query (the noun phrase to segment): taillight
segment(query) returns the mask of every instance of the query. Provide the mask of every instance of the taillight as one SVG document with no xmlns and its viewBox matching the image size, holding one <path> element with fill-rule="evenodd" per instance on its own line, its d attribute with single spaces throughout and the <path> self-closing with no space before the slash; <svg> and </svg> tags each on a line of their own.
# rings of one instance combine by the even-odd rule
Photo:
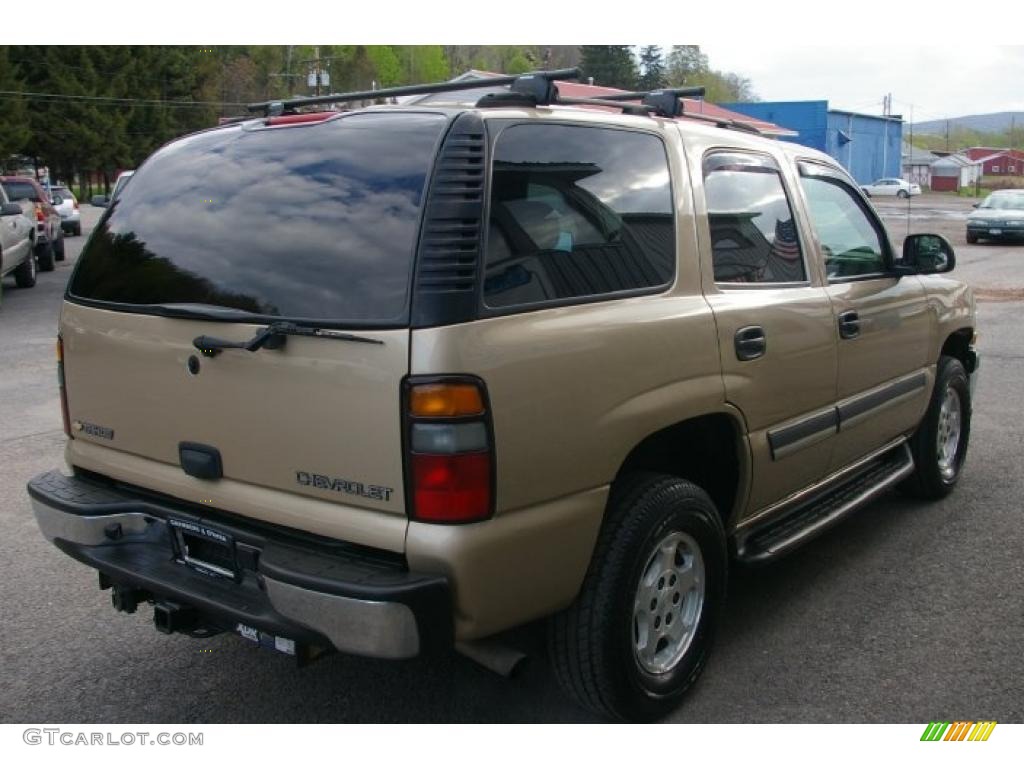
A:
<svg viewBox="0 0 1024 768">
<path fill-rule="evenodd" d="M 41 206 L 37 205 L 35 209 L 35 214 L 37 222 L 45 222 L 45 214 Z"/>
<path fill-rule="evenodd" d="M 79 204 L 77 200 L 73 200 L 73 206 L 74 210 L 79 210 Z"/>
<path fill-rule="evenodd" d="M 64 367 L 63 343 L 62 337 L 58 335 L 56 348 L 57 356 L 57 375 L 62 413 L 64 432 L 69 438 L 73 437 L 71 433 L 69 414 L 66 389 Z"/>
<path fill-rule="evenodd" d="M 438 523 L 465 523 L 479 521 L 490 517 L 493 511 L 494 455 L 492 429 L 485 388 L 482 381 L 465 377 L 446 377 L 427 380 L 409 379 L 406 386 L 404 402 L 407 456 L 407 479 L 409 515 L 414 520 Z"/>
</svg>

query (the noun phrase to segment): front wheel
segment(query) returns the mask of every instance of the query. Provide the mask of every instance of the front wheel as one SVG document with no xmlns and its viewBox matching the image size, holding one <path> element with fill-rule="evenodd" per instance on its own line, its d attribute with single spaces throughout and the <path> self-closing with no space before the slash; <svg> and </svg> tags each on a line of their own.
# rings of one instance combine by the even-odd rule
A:
<svg viewBox="0 0 1024 768">
<path fill-rule="evenodd" d="M 966 242 L 969 244 L 974 244 L 978 243 L 979 239 L 978 235 L 974 233 L 968 232 L 966 234 Z"/>
<path fill-rule="evenodd" d="M 724 603 L 728 560 L 723 525 L 712 501 L 702 489 L 685 480 L 669 476 L 643 473 L 618 480 L 612 490 L 606 518 L 577 602 L 551 620 L 549 627 L 550 654 L 557 678 L 563 689 L 586 707 L 608 717 L 623 720 L 651 720 L 664 715 L 676 706 L 704 669 Z"/>
<path fill-rule="evenodd" d="M 63 230 L 60 230 L 60 235 L 54 246 L 55 257 L 57 261 L 65 261 L 65 242 Z"/>
<path fill-rule="evenodd" d="M 957 358 L 942 356 L 938 365 L 935 385 L 928 409 L 910 443 L 916 469 L 901 486 L 912 495 L 926 499 L 942 498 L 952 491 L 959 479 L 966 455 L 969 440 L 972 410 L 969 382 L 963 364 Z"/>
<path fill-rule="evenodd" d="M 37 276 L 37 266 L 35 252 L 30 252 L 27 259 L 14 271 L 14 275 L 16 283 L 19 288 L 30 288 L 36 286 Z"/>
</svg>

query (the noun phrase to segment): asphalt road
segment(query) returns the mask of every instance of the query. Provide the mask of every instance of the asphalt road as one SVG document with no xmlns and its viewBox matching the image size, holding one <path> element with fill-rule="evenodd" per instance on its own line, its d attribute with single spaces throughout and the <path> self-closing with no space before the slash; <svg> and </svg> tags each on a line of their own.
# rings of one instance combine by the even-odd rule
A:
<svg viewBox="0 0 1024 768">
<path fill-rule="evenodd" d="M 916 722 L 964 719 L 1024 720 L 1024 579 L 1021 501 L 1024 496 L 1024 426 L 1020 409 L 1024 364 L 1023 303 L 995 294 L 978 306 L 983 369 L 977 392 L 970 454 L 960 488 L 943 502 L 924 504 L 891 494 L 783 561 L 763 569 L 734 571 L 724 627 L 704 677 L 670 720 L 680 722 Z M 0 653 L 0 722 L 277 722 L 589 721 L 594 719 L 561 694 L 549 673 L 540 624 L 513 633 L 509 639 L 532 654 L 522 676 L 509 682 L 455 654 L 391 663 L 337 655 L 297 670 L 288 658 L 260 650 L 231 635 L 200 641 L 156 633 L 147 610 L 132 616 L 113 612 L 92 571 L 61 554 L 38 533 L 23 486 L 33 475 L 59 465 L 63 441 L 56 388 L 53 345 L 61 293 L 84 238 L 67 240 L 69 259 L 30 290 L 18 290 L 7 280 L 0 315 Z M 928 202 L 939 214 L 912 218 L 913 231 L 933 230 L 947 220 L 959 256 L 959 276 L 985 289 L 1024 289 L 1024 246 L 965 246 L 960 201 Z M 879 203 L 888 224 L 899 235 L 906 210 Z M 97 211 L 84 205 L 86 232 L 95 223 Z"/>
</svg>

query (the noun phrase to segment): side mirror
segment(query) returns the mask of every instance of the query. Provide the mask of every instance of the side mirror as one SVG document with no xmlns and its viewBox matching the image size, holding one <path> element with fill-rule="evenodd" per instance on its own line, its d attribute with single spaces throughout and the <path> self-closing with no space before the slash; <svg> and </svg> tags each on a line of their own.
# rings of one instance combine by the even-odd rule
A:
<svg viewBox="0 0 1024 768">
<path fill-rule="evenodd" d="M 980 203 L 975 203 L 971 206 L 976 209 L 980 207 Z"/>
<path fill-rule="evenodd" d="M 916 274 L 935 274 L 949 272 L 955 267 L 955 254 L 952 246 L 946 238 L 937 234 L 914 234 L 908 236 L 904 241 L 901 265 Z"/>
<path fill-rule="evenodd" d="M 0 207 L 0 217 L 6 217 L 16 215 L 21 215 L 23 212 L 21 206 L 16 203 L 12 203 L 8 202 L 3 204 Z"/>
<path fill-rule="evenodd" d="M 91 198 L 90 202 L 92 206 L 97 207 L 107 207 L 109 203 L 109 198 L 104 195 L 96 195 Z"/>
</svg>

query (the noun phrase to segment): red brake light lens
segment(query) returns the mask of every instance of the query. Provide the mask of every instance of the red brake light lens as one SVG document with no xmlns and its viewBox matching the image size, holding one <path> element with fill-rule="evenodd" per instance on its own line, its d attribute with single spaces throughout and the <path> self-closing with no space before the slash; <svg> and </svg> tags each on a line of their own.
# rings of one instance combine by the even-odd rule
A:
<svg viewBox="0 0 1024 768">
<path fill-rule="evenodd" d="M 412 454 L 412 469 L 414 496 L 413 500 L 416 518 L 426 522 L 438 522 L 455 523 L 479 520 L 489 515 L 491 498 L 491 462 L 489 452 L 445 455 Z"/>
<path fill-rule="evenodd" d="M 69 438 L 73 436 L 71 432 L 64 371 L 64 358 L 62 337 L 58 336 L 57 341 L 57 375 L 64 431 Z"/>
<path fill-rule="evenodd" d="M 45 221 L 45 214 L 41 206 L 37 205 L 35 209 L 35 214 L 37 222 L 41 222 Z"/>
</svg>

